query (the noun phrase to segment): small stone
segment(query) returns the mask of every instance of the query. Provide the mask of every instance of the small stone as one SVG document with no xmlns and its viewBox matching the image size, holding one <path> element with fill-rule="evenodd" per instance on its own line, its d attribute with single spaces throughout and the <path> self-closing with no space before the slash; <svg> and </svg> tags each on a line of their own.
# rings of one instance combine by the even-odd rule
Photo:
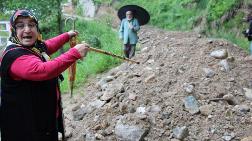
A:
<svg viewBox="0 0 252 141">
<path fill-rule="evenodd" d="M 199 108 L 201 114 L 205 115 L 206 116 L 210 115 L 212 113 L 213 109 L 212 105 L 204 105 Z"/>
<path fill-rule="evenodd" d="M 191 93 L 193 92 L 194 86 L 194 85 L 186 83 L 184 83 L 183 88 L 184 86 L 185 91 L 190 94 Z"/>
<path fill-rule="evenodd" d="M 226 140 L 224 141 L 229 141 L 233 138 L 232 137 L 227 135 L 228 136 L 223 136 L 222 139 Z"/>
<path fill-rule="evenodd" d="M 189 96 L 184 99 L 184 103 L 186 110 L 190 111 L 189 112 L 189 113 L 194 114 L 198 113 L 199 111 L 198 103 L 196 99 L 192 96 Z"/>
<path fill-rule="evenodd" d="M 147 113 L 146 112 L 146 108 L 144 107 L 139 107 L 136 109 L 136 113 L 143 114 Z"/>
<path fill-rule="evenodd" d="M 208 68 L 203 68 L 203 70 L 205 73 L 205 77 L 210 78 L 212 78 L 215 74 L 215 73 L 212 69 Z"/>
<path fill-rule="evenodd" d="M 227 60 L 225 59 L 226 60 L 222 60 L 219 62 L 219 66 L 221 66 L 225 72 L 229 72 L 230 71 L 230 67 Z"/>
<path fill-rule="evenodd" d="M 129 95 L 129 99 L 134 101 L 138 98 L 137 97 L 135 94 L 131 93 Z"/>
<path fill-rule="evenodd" d="M 237 105 L 234 107 L 234 111 L 238 112 L 245 113 L 249 112 L 250 110 L 249 106 L 245 105 Z"/>
<path fill-rule="evenodd" d="M 226 94 L 228 95 L 224 95 L 223 98 L 225 100 L 229 103 L 227 104 L 233 105 L 237 105 L 239 103 L 235 97 L 231 94 Z"/>
<path fill-rule="evenodd" d="M 177 138 L 178 139 L 182 140 L 188 136 L 189 134 L 188 128 L 185 126 L 181 127 L 177 127 L 172 130 L 173 132 L 173 137 Z"/>
<path fill-rule="evenodd" d="M 226 49 L 220 49 L 222 50 L 217 50 L 210 53 L 210 56 L 215 58 L 218 59 L 224 59 L 228 57 L 228 53 Z"/>
<path fill-rule="evenodd" d="M 242 89 L 245 91 L 245 95 L 247 99 L 252 101 L 252 89 L 244 88 Z"/>
<path fill-rule="evenodd" d="M 155 74 L 153 74 L 149 76 L 144 80 L 145 83 L 149 83 L 154 81 L 155 79 Z"/>
<path fill-rule="evenodd" d="M 106 138 L 102 135 L 97 133 L 95 134 L 95 138 L 100 140 L 104 140 Z"/>
</svg>

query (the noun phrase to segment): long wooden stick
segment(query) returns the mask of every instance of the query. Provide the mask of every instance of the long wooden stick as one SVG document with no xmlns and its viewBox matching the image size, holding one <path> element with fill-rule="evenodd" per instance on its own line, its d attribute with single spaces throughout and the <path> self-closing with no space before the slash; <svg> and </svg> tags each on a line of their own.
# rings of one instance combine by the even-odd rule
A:
<svg viewBox="0 0 252 141">
<path fill-rule="evenodd" d="M 109 52 L 99 49 L 91 47 L 89 47 L 89 50 L 103 54 L 108 55 L 113 57 L 118 58 L 122 60 L 123 60 L 134 63 L 139 64 L 141 63 L 130 59 L 128 59 L 128 58 L 117 55 L 110 52 Z"/>
</svg>

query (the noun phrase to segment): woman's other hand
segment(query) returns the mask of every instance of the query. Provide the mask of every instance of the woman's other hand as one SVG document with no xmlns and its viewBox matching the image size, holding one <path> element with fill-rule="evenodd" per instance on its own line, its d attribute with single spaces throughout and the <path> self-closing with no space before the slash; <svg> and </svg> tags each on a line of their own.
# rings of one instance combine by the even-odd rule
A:
<svg viewBox="0 0 252 141">
<path fill-rule="evenodd" d="M 73 48 L 77 49 L 80 54 L 82 58 L 85 57 L 89 49 L 88 49 L 90 46 L 88 44 L 84 43 L 80 44 L 78 44 Z"/>
<path fill-rule="evenodd" d="M 70 30 L 72 31 L 67 32 L 70 38 L 74 37 L 78 35 L 78 31 L 76 31 Z"/>
</svg>

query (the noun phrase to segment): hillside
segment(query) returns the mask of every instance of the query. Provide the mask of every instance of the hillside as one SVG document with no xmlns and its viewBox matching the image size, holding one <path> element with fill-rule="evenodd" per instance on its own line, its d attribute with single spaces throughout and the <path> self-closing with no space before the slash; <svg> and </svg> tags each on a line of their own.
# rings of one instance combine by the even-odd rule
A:
<svg viewBox="0 0 252 141">
<path fill-rule="evenodd" d="M 75 91 L 76 95 L 70 100 L 69 94 L 63 95 L 63 101 L 67 134 L 69 141 L 120 140 L 132 140 L 136 141 L 141 140 L 156 141 L 171 140 L 175 141 L 180 140 L 191 141 L 195 140 L 204 141 L 252 141 L 252 115 L 251 111 L 252 105 L 252 76 L 250 72 L 252 71 L 252 62 L 247 62 L 243 61 L 247 55 L 245 51 L 241 49 L 237 46 L 225 40 L 211 39 L 203 37 L 197 33 L 189 32 L 169 32 L 151 27 L 143 27 L 140 31 L 140 50 L 133 59 L 142 62 L 138 65 L 134 64 L 125 63 L 97 77 L 92 79 L 84 86 Z"/>
</svg>

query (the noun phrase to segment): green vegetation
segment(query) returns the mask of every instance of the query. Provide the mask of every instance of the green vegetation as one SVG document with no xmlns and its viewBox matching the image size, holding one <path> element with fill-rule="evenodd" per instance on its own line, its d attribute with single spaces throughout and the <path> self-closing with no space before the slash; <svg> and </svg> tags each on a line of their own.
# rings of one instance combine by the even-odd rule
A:
<svg viewBox="0 0 252 141">
<path fill-rule="evenodd" d="M 118 39 L 117 33 L 112 30 L 111 27 L 107 26 L 107 25 L 100 22 L 94 21 L 77 21 L 76 26 L 79 32 L 78 40 L 80 41 L 84 41 L 88 43 L 93 47 L 98 48 L 111 52 L 115 54 L 121 54 L 121 43 Z M 79 86 L 85 82 L 87 77 L 105 71 L 110 68 L 113 67 L 119 63 L 120 63 L 120 60 L 109 56 L 93 52 L 89 52 L 87 57 L 84 58 L 84 61 L 78 61 L 77 64 L 76 86 Z M 64 74 L 65 80 L 63 82 L 61 86 L 63 91 L 67 91 L 68 89 L 68 73 L 66 70 Z M 64 46 L 65 50 L 69 48 L 69 44 L 68 44 Z M 65 31 L 69 31 L 71 27 L 66 27 Z"/>
</svg>

